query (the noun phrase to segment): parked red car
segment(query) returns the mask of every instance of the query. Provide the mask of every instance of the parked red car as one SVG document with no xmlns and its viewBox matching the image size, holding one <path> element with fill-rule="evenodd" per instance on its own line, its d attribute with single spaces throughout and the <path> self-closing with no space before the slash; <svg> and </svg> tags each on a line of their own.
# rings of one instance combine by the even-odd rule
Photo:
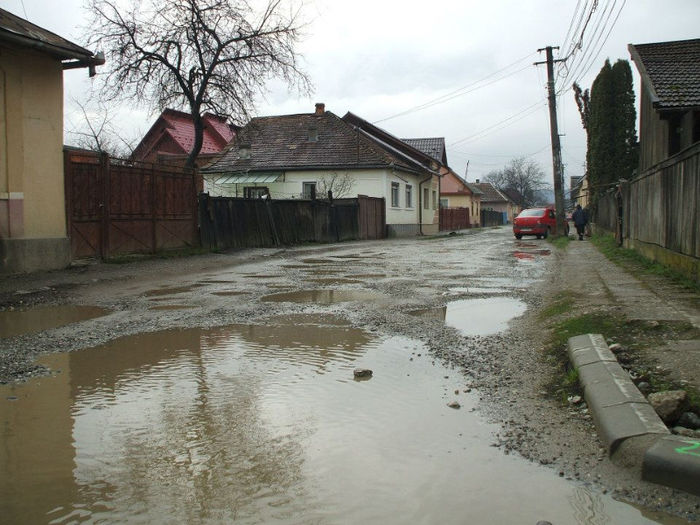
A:
<svg viewBox="0 0 700 525">
<path fill-rule="evenodd" d="M 525 235 L 535 235 L 538 239 L 547 238 L 550 233 L 556 231 L 556 216 L 553 208 L 529 208 L 522 211 L 513 221 L 513 231 L 514 235 L 517 239 L 521 239 Z M 566 233 L 568 236 L 568 223 L 566 223 Z"/>
</svg>

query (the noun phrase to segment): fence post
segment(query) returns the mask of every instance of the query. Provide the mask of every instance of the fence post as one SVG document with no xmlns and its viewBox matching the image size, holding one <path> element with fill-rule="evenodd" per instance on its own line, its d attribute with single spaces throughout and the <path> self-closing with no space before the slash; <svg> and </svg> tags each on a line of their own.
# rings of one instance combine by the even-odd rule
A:
<svg viewBox="0 0 700 525">
<path fill-rule="evenodd" d="M 151 219 L 152 225 L 152 232 L 151 239 L 152 247 L 151 249 L 152 253 L 156 253 L 157 249 L 157 214 L 156 183 L 156 177 L 155 164 L 151 164 L 151 195 L 150 195 L 152 215 Z"/>
<path fill-rule="evenodd" d="M 109 244 L 110 212 L 110 199 L 111 183 L 110 162 L 109 155 L 104 152 L 100 152 L 100 158 L 99 171 L 101 175 L 102 187 L 102 200 L 101 209 L 102 213 L 101 228 L 101 235 L 100 256 L 103 260 L 109 258 L 110 253 Z"/>
</svg>

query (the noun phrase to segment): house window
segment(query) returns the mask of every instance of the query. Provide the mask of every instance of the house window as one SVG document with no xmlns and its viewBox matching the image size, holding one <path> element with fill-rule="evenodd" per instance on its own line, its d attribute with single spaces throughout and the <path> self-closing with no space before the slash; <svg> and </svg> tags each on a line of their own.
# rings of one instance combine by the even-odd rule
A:
<svg viewBox="0 0 700 525">
<path fill-rule="evenodd" d="M 424 187 L 423 192 L 423 208 L 425 209 L 429 209 L 429 189 Z"/>
<path fill-rule="evenodd" d="M 318 129 L 314 128 L 309 128 L 308 131 L 308 141 L 311 142 L 317 142 L 318 140 Z"/>
<path fill-rule="evenodd" d="M 391 184 L 391 206 L 394 207 L 399 207 L 399 183 L 393 182 Z"/>
<path fill-rule="evenodd" d="M 250 146 L 246 145 L 241 145 L 239 148 L 239 158 L 242 159 L 250 159 L 251 155 L 251 150 Z"/>
<path fill-rule="evenodd" d="M 406 185 L 405 195 L 406 203 L 406 208 L 411 208 L 413 207 L 412 200 L 412 186 L 410 185 Z"/>
<path fill-rule="evenodd" d="M 303 198 L 308 199 L 316 199 L 316 182 L 302 182 L 302 194 Z"/>
<path fill-rule="evenodd" d="M 440 198 L 440 208 L 448 208 L 449 206 L 449 200 L 446 198 Z"/>
<path fill-rule="evenodd" d="M 432 193 L 432 209 L 437 209 L 437 191 L 433 190 Z"/>
<path fill-rule="evenodd" d="M 269 195 L 269 191 L 268 187 L 244 187 L 244 198 L 254 199 L 261 198 L 266 195 Z"/>
</svg>

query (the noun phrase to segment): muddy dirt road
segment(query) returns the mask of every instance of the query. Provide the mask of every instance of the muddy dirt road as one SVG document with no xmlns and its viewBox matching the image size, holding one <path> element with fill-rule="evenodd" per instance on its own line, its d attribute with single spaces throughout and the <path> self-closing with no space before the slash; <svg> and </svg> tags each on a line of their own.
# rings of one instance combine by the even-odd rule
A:
<svg viewBox="0 0 700 525">
<path fill-rule="evenodd" d="M 263 250 L 116 266 L 102 265 L 0 282 L 0 381 L 0 469 L 0 513 L 12 522 L 133 521 L 191 523 L 375 523 L 602 523 L 687 523 L 661 510 L 692 517 L 693 501 L 669 490 L 633 481 L 634 475 L 608 461 L 584 409 L 569 409 L 546 397 L 540 383 L 551 372 L 538 356 L 539 337 L 533 315 L 547 291 L 547 277 L 556 270 L 557 258 L 546 241 L 515 241 L 507 229 L 431 239 L 353 243 L 278 251 Z M 372 378 L 357 381 L 352 374 L 356 367 L 373 369 Z"/>
</svg>

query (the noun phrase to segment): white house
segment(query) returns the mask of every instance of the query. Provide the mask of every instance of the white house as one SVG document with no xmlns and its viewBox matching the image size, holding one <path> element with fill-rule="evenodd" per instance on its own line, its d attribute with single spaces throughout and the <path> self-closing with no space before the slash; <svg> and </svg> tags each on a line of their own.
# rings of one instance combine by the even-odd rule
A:
<svg viewBox="0 0 700 525">
<path fill-rule="evenodd" d="M 329 189 L 335 198 L 363 195 L 384 198 L 386 203 L 386 221 L 390 236 L 436 233 L 439 228 L 439 163 L 433 158 L 351 113 L 341 118 L 326 110 L 323 104 L 317 104 L 315 113 L 253 118 L 237 135 L 217 159 L 203 169 L 205 188 L 212 196 L 255 198 L 266 196 L 275 199 L 325 198 Z"/>
</svg>

